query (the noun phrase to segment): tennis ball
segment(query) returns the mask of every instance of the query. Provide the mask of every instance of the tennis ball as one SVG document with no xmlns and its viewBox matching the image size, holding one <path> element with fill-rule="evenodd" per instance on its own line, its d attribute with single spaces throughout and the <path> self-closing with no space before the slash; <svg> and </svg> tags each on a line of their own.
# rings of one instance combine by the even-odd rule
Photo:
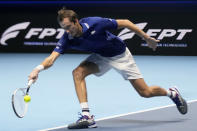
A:
<svg viewBox="0 0 197 131">
<path fill-rule="evenodd" d="M 29 95 L 25 95 L 24 98 L 25 103 L 26 102 L 30 102 L 31 101 L 31 97 Z"/>
</svg>

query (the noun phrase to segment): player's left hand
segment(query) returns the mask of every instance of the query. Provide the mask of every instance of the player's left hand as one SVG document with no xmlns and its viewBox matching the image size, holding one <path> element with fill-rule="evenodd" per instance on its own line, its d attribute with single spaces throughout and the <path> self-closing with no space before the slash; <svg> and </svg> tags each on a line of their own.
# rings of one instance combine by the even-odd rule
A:
<svg viewBox="0 0 197 131">
<path fill-rule="evenodd" d="M 146 39 L 145 40 L 148 45 L 148 47 L 153 49 L 153 51 L 155 51 L 157 47 L 157 43 L 161 41 L 159 40 L 154 39 L 156 38 L 149 37 Z"/>
</svg>

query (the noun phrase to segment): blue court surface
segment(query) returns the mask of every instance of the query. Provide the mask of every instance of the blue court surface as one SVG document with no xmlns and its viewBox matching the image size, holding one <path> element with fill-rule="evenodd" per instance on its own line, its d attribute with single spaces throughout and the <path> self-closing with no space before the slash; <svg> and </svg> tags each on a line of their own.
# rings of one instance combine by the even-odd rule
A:
<svg viewBox="0 0 197 131">
<path fill-rule="evenodd" d="M 171 105 L 158 108 L 155 108 L 147 110 L 136 112 L 125 114 L 115 116 L 101 119 L 96 121 L 99 127 L 100 128 L 96 128 L 92 130 L 94 131 L 144 131 L 163 131 L 170 130 L 174 129 L 178 131 L 185 131 L 185 129 L 189 130 L 190 131 L 194 131 L 197 129 L 195 125 L 197 119 L 196 117 L 197 113 L 195 111 L 197 108 L 197 101 L 190 101 L 189 104 L 190 111 L 186 116 L 182 116 L 178 115 L 177 114 L 176 110 L 174 110 L 174 105 Z M 58 127 L 49 129 L 41 130 L 39 131 L 62 131 L 69 130 L 66 125 L 61 127 Z M 89 129 L 83 129 L 83 131 L 86 130 L 91 130 Z M 190 126 L 193 125 L 195 126 Z"/>
<path fill-rule="evenodd" d="M 134 58 L 148 85 L 159 85 L 166 89 L 176 85 L 182 95 L 189 103 L 189 113 L 185 115 L 180 115 L 175 106 L 168 97 L 143 98 L 138 95 L 129 82 L 124 80 L 116 71 L 111 70 L 101 77 L 97 77 L 93 75 L 86 78 L 89 102 L 89 106 L 91 110 L 91 114 L 95 115 L 95 119 L 97 120 L 98 128 L 91 130 L 95 130 L 136 131 L 153 131 L 176 130 L 182 131 L 186 130 L 191 131 L 196 131 L 197 129 L 195 124 L 197 120 L 196 114 L 197 104 L 196 76 L 197 72 L 197 56 L 136 56 L 135 54 Z M 72 70 L 84 59 L 89 55 L 66 54 L 59 57 L 59 58 L 51 68 L 40 73 L 39 78 L 35 84 L 31 87 L 30 94 L 32 99 L 29 105 L 29 109 L 25 117 L 20 119 L 16 117 L 12 109 L 11 102 L 11 95 L 16 88 L 21 88 L 26 87 L 28 75 L 32 70 L 34 68 L 44 60 L 49 54 L 45 54 L 5 53 L 0 53 L 0 86 L 1 90 L 0 95 L 1 106 L 0 119 L 0 131 L 44 131 L 49 130 L 60 131 L 67 130 L 65 126 L 77 120 L 80 109 L 79 103 L 76 96 L 72 76 Z"/>
</svg>

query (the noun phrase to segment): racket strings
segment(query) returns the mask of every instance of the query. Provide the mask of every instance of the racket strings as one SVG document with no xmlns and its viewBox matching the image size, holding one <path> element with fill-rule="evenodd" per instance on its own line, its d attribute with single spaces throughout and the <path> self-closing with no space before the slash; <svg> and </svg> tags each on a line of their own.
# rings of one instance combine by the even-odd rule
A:
<svg viewBox="0 0 197 131">
<path fill-rule="evenodd" d="M 24 89 L 20 89 L 16 91 L 14 97 L 14 107 L 17 114 L 21 117 L 22 117 L 25 115 L 27 108 L 26 110 L 27 106 L 27 104 L 24 100 L 24 97 L 26 93 L 26 90 Z"/>
</svg>

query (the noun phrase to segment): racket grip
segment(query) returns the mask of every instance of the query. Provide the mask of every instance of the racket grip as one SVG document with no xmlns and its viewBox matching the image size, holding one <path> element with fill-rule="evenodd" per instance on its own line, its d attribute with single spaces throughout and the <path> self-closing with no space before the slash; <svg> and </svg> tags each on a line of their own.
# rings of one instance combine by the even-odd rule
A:
<svg viewBox="0 0 197 131">
<path fill-rule="evenodd" d="M 33 83 L 33 79 L 32 79 L 28 81 L 28 86 L 31 86 Z"/>
</svg>

